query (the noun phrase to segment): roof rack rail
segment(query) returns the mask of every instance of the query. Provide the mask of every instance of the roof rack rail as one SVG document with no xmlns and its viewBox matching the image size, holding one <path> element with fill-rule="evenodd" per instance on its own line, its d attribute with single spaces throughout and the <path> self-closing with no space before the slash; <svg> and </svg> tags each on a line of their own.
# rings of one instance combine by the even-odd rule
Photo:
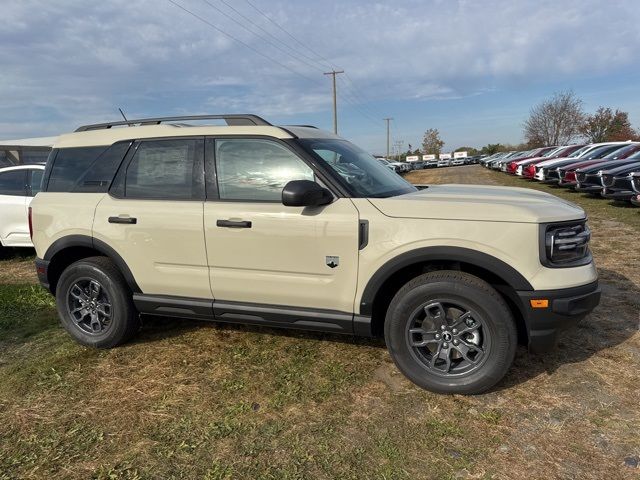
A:
<svg viewBox="0 0 640 480">
<path fill-rule="evenodd" d="M 311 128 L 318 129 L 318 127 L 313 125 L 295 124 L 291 124 L 293 125 L 285 125 L 285 127 L 298 127 Z"/>
<path fill-rule="evenodd" d="M 203 120 L 224 120 L 228 126 L 256 126 L 260 125 L 267 126 L 273 125 L 259 116 L 251 114 L 225 114 L 221 115 L 206 115 L 184 116 L 165 117 L 138 119 L 129 120 L 86 125 L 78 127 L 75 131 L 80 132 L 92 130 L 109 129 L 115 126 L 130 126 L 157 125 L 165 122 Z"/>
</svg>

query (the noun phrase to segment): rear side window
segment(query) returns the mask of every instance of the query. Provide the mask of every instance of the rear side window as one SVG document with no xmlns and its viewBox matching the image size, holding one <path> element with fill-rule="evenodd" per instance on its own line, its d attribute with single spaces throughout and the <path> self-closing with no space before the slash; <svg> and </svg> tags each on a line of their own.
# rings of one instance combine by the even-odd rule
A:
<svg viewBox="0 0 640 480">
<path fill-rule="evenodd" d="M 25 190 L 26 182 L 26 170 L 14 170 L 9 172 L 0 173 L 0 195 L 21 196 L 25 196 L 26 194 Z"/>
<path fill-rule="evenodd" d="M 204 143 L 203 139 L 171 139 L 169 140 L 145 141 L 140 143 L 126 171 L 124 190 L 124 196 L 128 198 L 189 200 L 204 199 L 204 174 L 203 157 Z"/>
<path fill-rule="evenodd" d="M 58 151 L 50 171 L 47 187 L 48 192 L 71 192 L 80 178 L 85 175 L 87 171 L 92 164 L 108 147 L 102 146 L 100 147 L 87 147 L 60 149 Z"/>
<path fill-rule="evenodd" d="M 45 163 L 49 154 L 50 149 L 46 150 L 24 150 L 21 154 L 21 162 L 24 164 Z"/>
<path fill-rule="evenodd" d="M 114 144 L 100 155 L 75 185 L 74 192 L 94 193 L 107 192 L 121 163 L 133 141 L 125 141 Z"/>
</svg>

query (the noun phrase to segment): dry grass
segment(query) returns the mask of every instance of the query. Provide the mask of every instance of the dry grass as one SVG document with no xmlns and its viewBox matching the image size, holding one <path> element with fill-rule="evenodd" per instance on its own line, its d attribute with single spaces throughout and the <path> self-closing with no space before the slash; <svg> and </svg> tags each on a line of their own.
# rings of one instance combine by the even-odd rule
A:
<svg viewBox="0 0 640 480">
<path fill-rule="evenodd" d="M 31 271 L 30 261 L 10 259 L 0 263 L 0 478 L 245 478 L 249 479 L 340 478 L 352 479 L 441 478 L 637 478 L 640 471 L 624 465 L 640 455 L 640 409 L 637 392 L 640 352 L 638 248 L 632 248 L 640 228 L 611 217 L 608 205 L 589 212 L 594 233 L 593 248 L 605 289 L 602 305 L 582 325 L 565 336 L 558 350 L 541 358 L 519 351 L 514 367 L 498 390 L 477 397 L 441 396 L 419 390 L 397 373 L 380 341 L 170 320 L 148 320 L 136 342 L 110 351 L 96 351 L 75 345 L 58 325 L 52 300 L 33 285 L 33 276 L 21 282 L 11 281 Z M 513 180 L 474 166 L 412 173 L 411 180 L 439 181 L 508 183 Z"/>
</svg>

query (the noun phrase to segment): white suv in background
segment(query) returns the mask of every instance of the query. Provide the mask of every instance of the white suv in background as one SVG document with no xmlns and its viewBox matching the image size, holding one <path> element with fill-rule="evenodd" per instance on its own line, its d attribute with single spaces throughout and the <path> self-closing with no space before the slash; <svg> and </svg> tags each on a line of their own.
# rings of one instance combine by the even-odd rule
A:
<svg viewBox="0 0 640 480">
<path fill-rule="evenodd" d="M 34 164 L 0 168 L 0 247 L 33 247 L 30 237 L 28 221 L 28 208 L 32 199 L 40 189 L 41 180 L 44 172 L 44 165 Z"/>
</svg>

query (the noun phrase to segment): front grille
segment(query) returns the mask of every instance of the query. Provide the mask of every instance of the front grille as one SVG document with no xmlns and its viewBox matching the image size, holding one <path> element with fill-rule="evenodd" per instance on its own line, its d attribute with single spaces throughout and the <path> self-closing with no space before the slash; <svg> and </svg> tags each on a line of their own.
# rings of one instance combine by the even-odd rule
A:
<svg viewBox="0 0 640 480">
<path fill-rule="evenodd" d="M 637 174 L 632 177 L 632 186 L 634 190 L 635 191 L 639 193 L 640 193 L 640 174 Z"/>
<path fill-rule="evenodd" d="M 602 185 L 605 187 L 609 187 L 613 186 L 614 182 L 614 175 L 610 174 L 603 174 L 601 178 Z"/>
<path fill-rule="evenodd" d="M 558 179 L 558 172 L 557 170 L 553 170 L 545 169 L 546 171 L 545 177 L 548 179 Z"/>
<path fill-rule="evenodd" d="M 587 174 L 586 177 L 586 183 L 595 184 L 595 185 L 599 185 L 601 184 L 600 177 L 597 173 L 592 173 L 594 174 Z"/>
<path fill-rule="evenodd" d="M 577 181 L 581 182 L 581 183 L 585 182 L 587 178 L 587 174 L 583 172 L 576 172 L 576 177 Z"/>
<path fill-rule="evenodd" d="M 628 175 L 623 175 L 625 176 L 614 177 L 614 181 L 613 185 L 616 189 L 625 190 L 631 190 L 631 177 Z"/>
</svg>

